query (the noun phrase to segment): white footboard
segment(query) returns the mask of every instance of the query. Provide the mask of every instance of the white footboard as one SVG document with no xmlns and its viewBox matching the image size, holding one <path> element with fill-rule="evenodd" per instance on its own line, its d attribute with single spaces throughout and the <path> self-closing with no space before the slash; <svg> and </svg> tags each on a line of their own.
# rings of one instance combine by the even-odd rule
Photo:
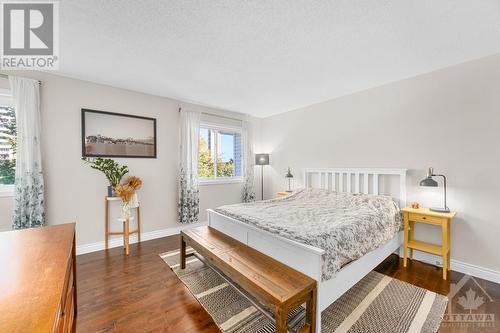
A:
<svg viewBox="0 0 500 333">
<path fill-rule="evenodd" d="M 324 252 L 324 250 L 283 238 L 239 221 L 209 209 L 208 212 L 208 224 L 212 227 L 245 244 L 273 258 L 318 281 L 321 281 L 321 256 Z"/>
</svg>

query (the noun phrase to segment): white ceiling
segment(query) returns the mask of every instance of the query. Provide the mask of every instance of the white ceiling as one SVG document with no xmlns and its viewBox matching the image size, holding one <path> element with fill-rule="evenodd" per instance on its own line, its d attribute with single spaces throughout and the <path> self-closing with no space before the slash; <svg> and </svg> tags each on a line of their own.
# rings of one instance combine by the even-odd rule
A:
<svg viewBox="0 0 500 333">
<path fill-rule="evenodd" d="M 259 116 L 268 116 L 437 69 L 500 52 L 500 0 L 299 0 L 140 0 L 61 0 L 60 5 L 61 35 L 60 52 L 60 74 L 119 87 Z"/>
</svg>

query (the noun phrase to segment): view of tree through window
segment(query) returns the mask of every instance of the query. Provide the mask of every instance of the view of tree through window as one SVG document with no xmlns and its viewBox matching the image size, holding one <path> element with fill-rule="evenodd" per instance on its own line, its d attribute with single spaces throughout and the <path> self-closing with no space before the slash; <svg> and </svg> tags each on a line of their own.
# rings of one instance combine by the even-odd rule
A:
<svg viewBox="0 0 500 333">
<path fill-rule="evenodd" d="M 14 184 L 15 176 L 15 155 L 17 132 L 15 114 L 14 109 L 9 106 L 0 106 L 0 184 L 9 185 Z"/>
<path fill-rule="evenodd" d="M 199 155 L 198 174 L 200 178 L 218 178 L 237 177 L 241 176 L 241 133 L 201 127 L 200 129 L 199 150 Z"/>
</svg>

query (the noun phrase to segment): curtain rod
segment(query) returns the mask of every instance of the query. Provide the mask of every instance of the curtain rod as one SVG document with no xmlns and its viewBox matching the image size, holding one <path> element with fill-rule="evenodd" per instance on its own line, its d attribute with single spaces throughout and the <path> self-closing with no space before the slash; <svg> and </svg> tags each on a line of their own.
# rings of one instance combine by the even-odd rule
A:
<svg viewBox="0 0 500 333">
<path fill-rule="evenodd" d="M 231 120 L 239 121 L 243 121 L 243 119 L 239 119 L 227 116 L 220 115 L 218 114 L 205 112 L 201 112 L 202 114 L 214 116 Z M 179 112 L 183 109 L 181 108 L 179 108 L 178 111 Z"/>
<path fill-rule="evenodd" d="M 0 77 L 8 79 L 10 77 L 6 74 L 1 74 L 0 72 Z M 37 80 L 40 85 L 41 85 L 42 82 L 39 80 Z"/>
</svg>

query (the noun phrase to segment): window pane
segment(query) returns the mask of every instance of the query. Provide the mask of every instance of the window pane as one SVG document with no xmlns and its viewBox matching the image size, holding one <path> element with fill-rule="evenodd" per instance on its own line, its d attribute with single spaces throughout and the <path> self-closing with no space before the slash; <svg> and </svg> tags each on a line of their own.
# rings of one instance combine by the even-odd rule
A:
<svg viewBox="0 0 500 333">
<path fill-rule="evenodd" d="M 210 178 L 214 177 L 214 161 L 213 156 L 214 148 L 213 150 L 214 140 L 213 141 L 214 136 L 213 131 L 206 128 L 200 128 L 199 151 L 198 174 L 199 178 Z"/>
<path fill-rule="evenodd" d="M 199 155 L 198 174 L 200 178 L 217 178 L 240 177 L 242 173 L 241 170 L 241 134 L 216 128 L 204 127 L 200 127 Z"/>
<path fill-rule="evenodd" d="M 218 142 L 218 149 L 219 147 L 217 162 L 217 177 L 231 177 L 235 175 L 235 133 L 229 133 L 219 132 L 217 144 Z"/>
<path fill-rule="evenodd" d="M 17 131 L 14 108 L 6 106 L 0 106 L 0 184 L 14 184 L 15 174 L 15 151 Z"/>
</svg>

